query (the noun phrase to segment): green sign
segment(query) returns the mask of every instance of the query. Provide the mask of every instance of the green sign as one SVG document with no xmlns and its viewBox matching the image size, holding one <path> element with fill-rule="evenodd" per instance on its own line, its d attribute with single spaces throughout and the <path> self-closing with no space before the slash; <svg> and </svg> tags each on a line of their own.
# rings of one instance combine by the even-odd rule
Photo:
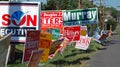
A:
<svg viewBox="0 0 120 67">
<path fill-rule="evenodd" d="M 75 25 L 88 24 L 93 24 L 98 23 L 98 9 L 96 8 L 86 8 L 88 9 L 84 9 L 72 10 L 67 10 L 63 11 L 63 17 L 64 25 Z"/>
<path fill-rule="evenodd" d="M 60 34 L 60 30 L 58 29 L 52 28 L 52 38 L 53 40 L 57 40 L 59 38 Z"/>
</svg>

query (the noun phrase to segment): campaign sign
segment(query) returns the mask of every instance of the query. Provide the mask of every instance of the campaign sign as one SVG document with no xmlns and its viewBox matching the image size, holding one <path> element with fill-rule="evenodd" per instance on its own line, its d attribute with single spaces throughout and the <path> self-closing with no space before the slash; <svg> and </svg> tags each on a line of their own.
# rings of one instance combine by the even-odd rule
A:
<svg viewBox="0 0 120 67">
<path fill-rule="evenodd" d="M 38 67 L 38 65 L 39 63 L 44 50 L 34 50 L 36 51 L 32 51 L 32 53 L 27 67 Z"/>
<path fill-rule="evenodd" d="M 26 31 L 29 30 L 37 30 L 41 28 L 39 28 L 40 26 L 40 22 L 39 24 L 40 18 L 39 20 L 40 10 L 40 3 L 38 2 L 22 2 L 18 3 L 14 2 L 0 2 L 0 28 L 1 26 L 0 30 L 0 34 L 3 35 L 5 35 L 9 33 L 10 32 L 12 32 L 12 42 L 17 42 L 24 43 L 26 38 L 25 39 Z"/>
<path fill-rule="evenodd" d="M 62 11 L 48 11 L 44 12 L 46 11 L 43 12 L 42 10 L 41 15 L 41 28 L 42 30 L 46 30 L 50 28 L 55 28 L 60 29 L 60 30 L 62 33 L 63 23 Z"/>
<path fill-rule="evenodd" d="M 38 47 L 40 39 L 40 31 L 36 30 L 32 30 L 30 31 L 31 30 L 27 31 L 26 40 L 24 47 L 25 45 L 24 49 L 23 60 L 23 62 L 25 62 L 29 61 L 31 54 L 33 50 L 38 50 Z"/>
<path fill-rule="evenodd" d="M 40 43 L 38 47 L 38 50 L 44 49 L 42 56 L 40 61 L 43 62 L 47 62 L 48 61 L 48 57 L 51 45 L 52 39 L 52 34 L 47 33 L 43 32 L 41 32 L 40 35 Z"/>
<path fill-rule="evenodd" d="M 81 26 L 81 28 L 80 35 L 85 36 L 86 36 L 87 32 L 87 26 Z"/>
<path fill-rule="evenodd" d="M 71 41 L 78 41 L 80 38 L 80 26 L 65 26 L 64 29 L 64 36 L 68 38 L 70 42 Z"/>
<path fill-rule="evenodd" d="M 10 44 L 11 38 L 12 33 L 10 33 L 4 36 L 5 37 L 0 38 L 0 67 L 5 67 L 5 62 L 8 62 L 6 61 L 7 59 L 8 49 Z"/>
<path fill-rule="evenodd" d="M 81 36 L 80 35 L 80 40 L 76 42 L 76 44 L 75 48 L 82 49 L 83 50 L 87 50 L 89 46 L 91 39 L 91 37 Z"/>
<path fill-rule="evenodd" d="M 58 29 L 52 28 L 52 38 L 53 40 L 57 40 L 59 38 L 60 34 L 60 30 Z"/>
<path fill-rule="evenodd" d="M 83 9 L 71 10 L 64 10 L 63 13 L 63 18 L 64 24 L 65 26 L 68 25 L 66 26 L 71 25 L 79 25 L 84 24 L 82 25 L 87 24 L 94 24 L 98 23 L 98 9 L 96 8 L 85 8 L 87 9 Z"/>
</svg>

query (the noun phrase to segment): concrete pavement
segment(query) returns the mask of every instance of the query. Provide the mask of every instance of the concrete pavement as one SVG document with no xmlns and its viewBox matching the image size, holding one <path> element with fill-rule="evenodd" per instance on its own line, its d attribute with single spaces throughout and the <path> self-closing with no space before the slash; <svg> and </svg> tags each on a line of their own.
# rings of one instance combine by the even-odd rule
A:
<svg viewBox="0 0 120 67">
<path fill-rule="evenodd" d="M 105 50 L 101 50 L 95 54 L 95 55 L 91 57 L 89 61 L 87 62 L 87 66 L 85 67 L 120 67 L 120 38 L 116 37 L 116 35 L 113 35 L 112 39 L 109 43 L 105 43 L 110 46 L 105 46 L 106 49 Z"/>
</svg>

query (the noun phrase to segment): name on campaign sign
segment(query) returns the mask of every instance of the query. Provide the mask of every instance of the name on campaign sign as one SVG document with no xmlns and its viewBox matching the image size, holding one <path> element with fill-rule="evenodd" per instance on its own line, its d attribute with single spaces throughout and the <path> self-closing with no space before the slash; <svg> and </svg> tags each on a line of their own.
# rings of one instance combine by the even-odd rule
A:
<svg viewBox="0 0 120 67">
<path fill-rule="evenodd" d="M 75 25 L 88 24 L 94 24 L 98 23 L 98 9 L 96 8 L 86 8 L 88 9 L 84 9 L 70 10 L 64 10 L 63 13 L 63 17 L 64 25 L 74 25 L 77 24 Z"/>
<path fill-rule="evenodd" d="M 38 47 L 40 39 L 40 31 L 36 30 L 32 31 L 34 30 L 29 31 L 31 30 L 27 31 L 26 40 L 24 47 L 23 61 L 24 62 L 25 62 L 29 61 L 31 54 L 33 50 L 38 50 Z"/>
<path fill-rule="evenodd" d="M 80 38 L 80 26 L 65 26 L 64 29 L 64 36 L 68 38 L 70 42 L 71 41 L 78 41 Z"/>
<path fill-rule="evenodd" d="M 35 30 L 39 29 L 40 25 L 39 22 L 40 18 L 39 20 L 40 8 L 40 3 L 38 2 L 31 2 L 33 3 L 29 2 L 22 2 L 18 3 L 12 2 L 0 2 L 0 11 L 1 9 L 0 14 L 1 12 L 0 17 L 0 28 L 1 26 L 0 30 L 0 34 L 3 35 L 5 35 L 9 33 L 10 32 L 12 32 L 12 42 L 25 42 L 25 37 L 27 29 L 28 30 Z"/>
<path fill-rule="evenodd" d="M 43 12 L 42 10 L 41 15 L 41 29 L 44 30 L 48 29 L 49 28 L 56 28 L 61 30 L 62 31 L 63 26 L 63 22 L 62 11 L 49 11 Z"/>
<path fill-rule="evenodd" d="M 80 36 L 80 40 L 76 42 L 76 44 L 75 48 L 82 49 L 83 50 L 87 50 L 90 44 L 91 38 L 92 37 Z"/>
</svg>

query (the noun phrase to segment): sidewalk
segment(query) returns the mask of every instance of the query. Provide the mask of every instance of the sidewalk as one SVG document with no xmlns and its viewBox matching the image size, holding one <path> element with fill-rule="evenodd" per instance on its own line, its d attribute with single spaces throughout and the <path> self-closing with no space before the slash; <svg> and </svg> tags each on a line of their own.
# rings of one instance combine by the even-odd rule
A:
<svg viewBox="0 0 120 67">
<path fill-rule="evenodd" d="M 120 37 L 119 40 L 117 36 L 117 39 L 115 34 L 112 38 L 112 40 L 108 43 L 106 44 L 110 46 L 105 46 L 106 49 L 105 50 L 101 50 L 93 56 L 92 56 L 88 62 L 87 63 L 86 67 L 120 67 Z"/>
</svg>

